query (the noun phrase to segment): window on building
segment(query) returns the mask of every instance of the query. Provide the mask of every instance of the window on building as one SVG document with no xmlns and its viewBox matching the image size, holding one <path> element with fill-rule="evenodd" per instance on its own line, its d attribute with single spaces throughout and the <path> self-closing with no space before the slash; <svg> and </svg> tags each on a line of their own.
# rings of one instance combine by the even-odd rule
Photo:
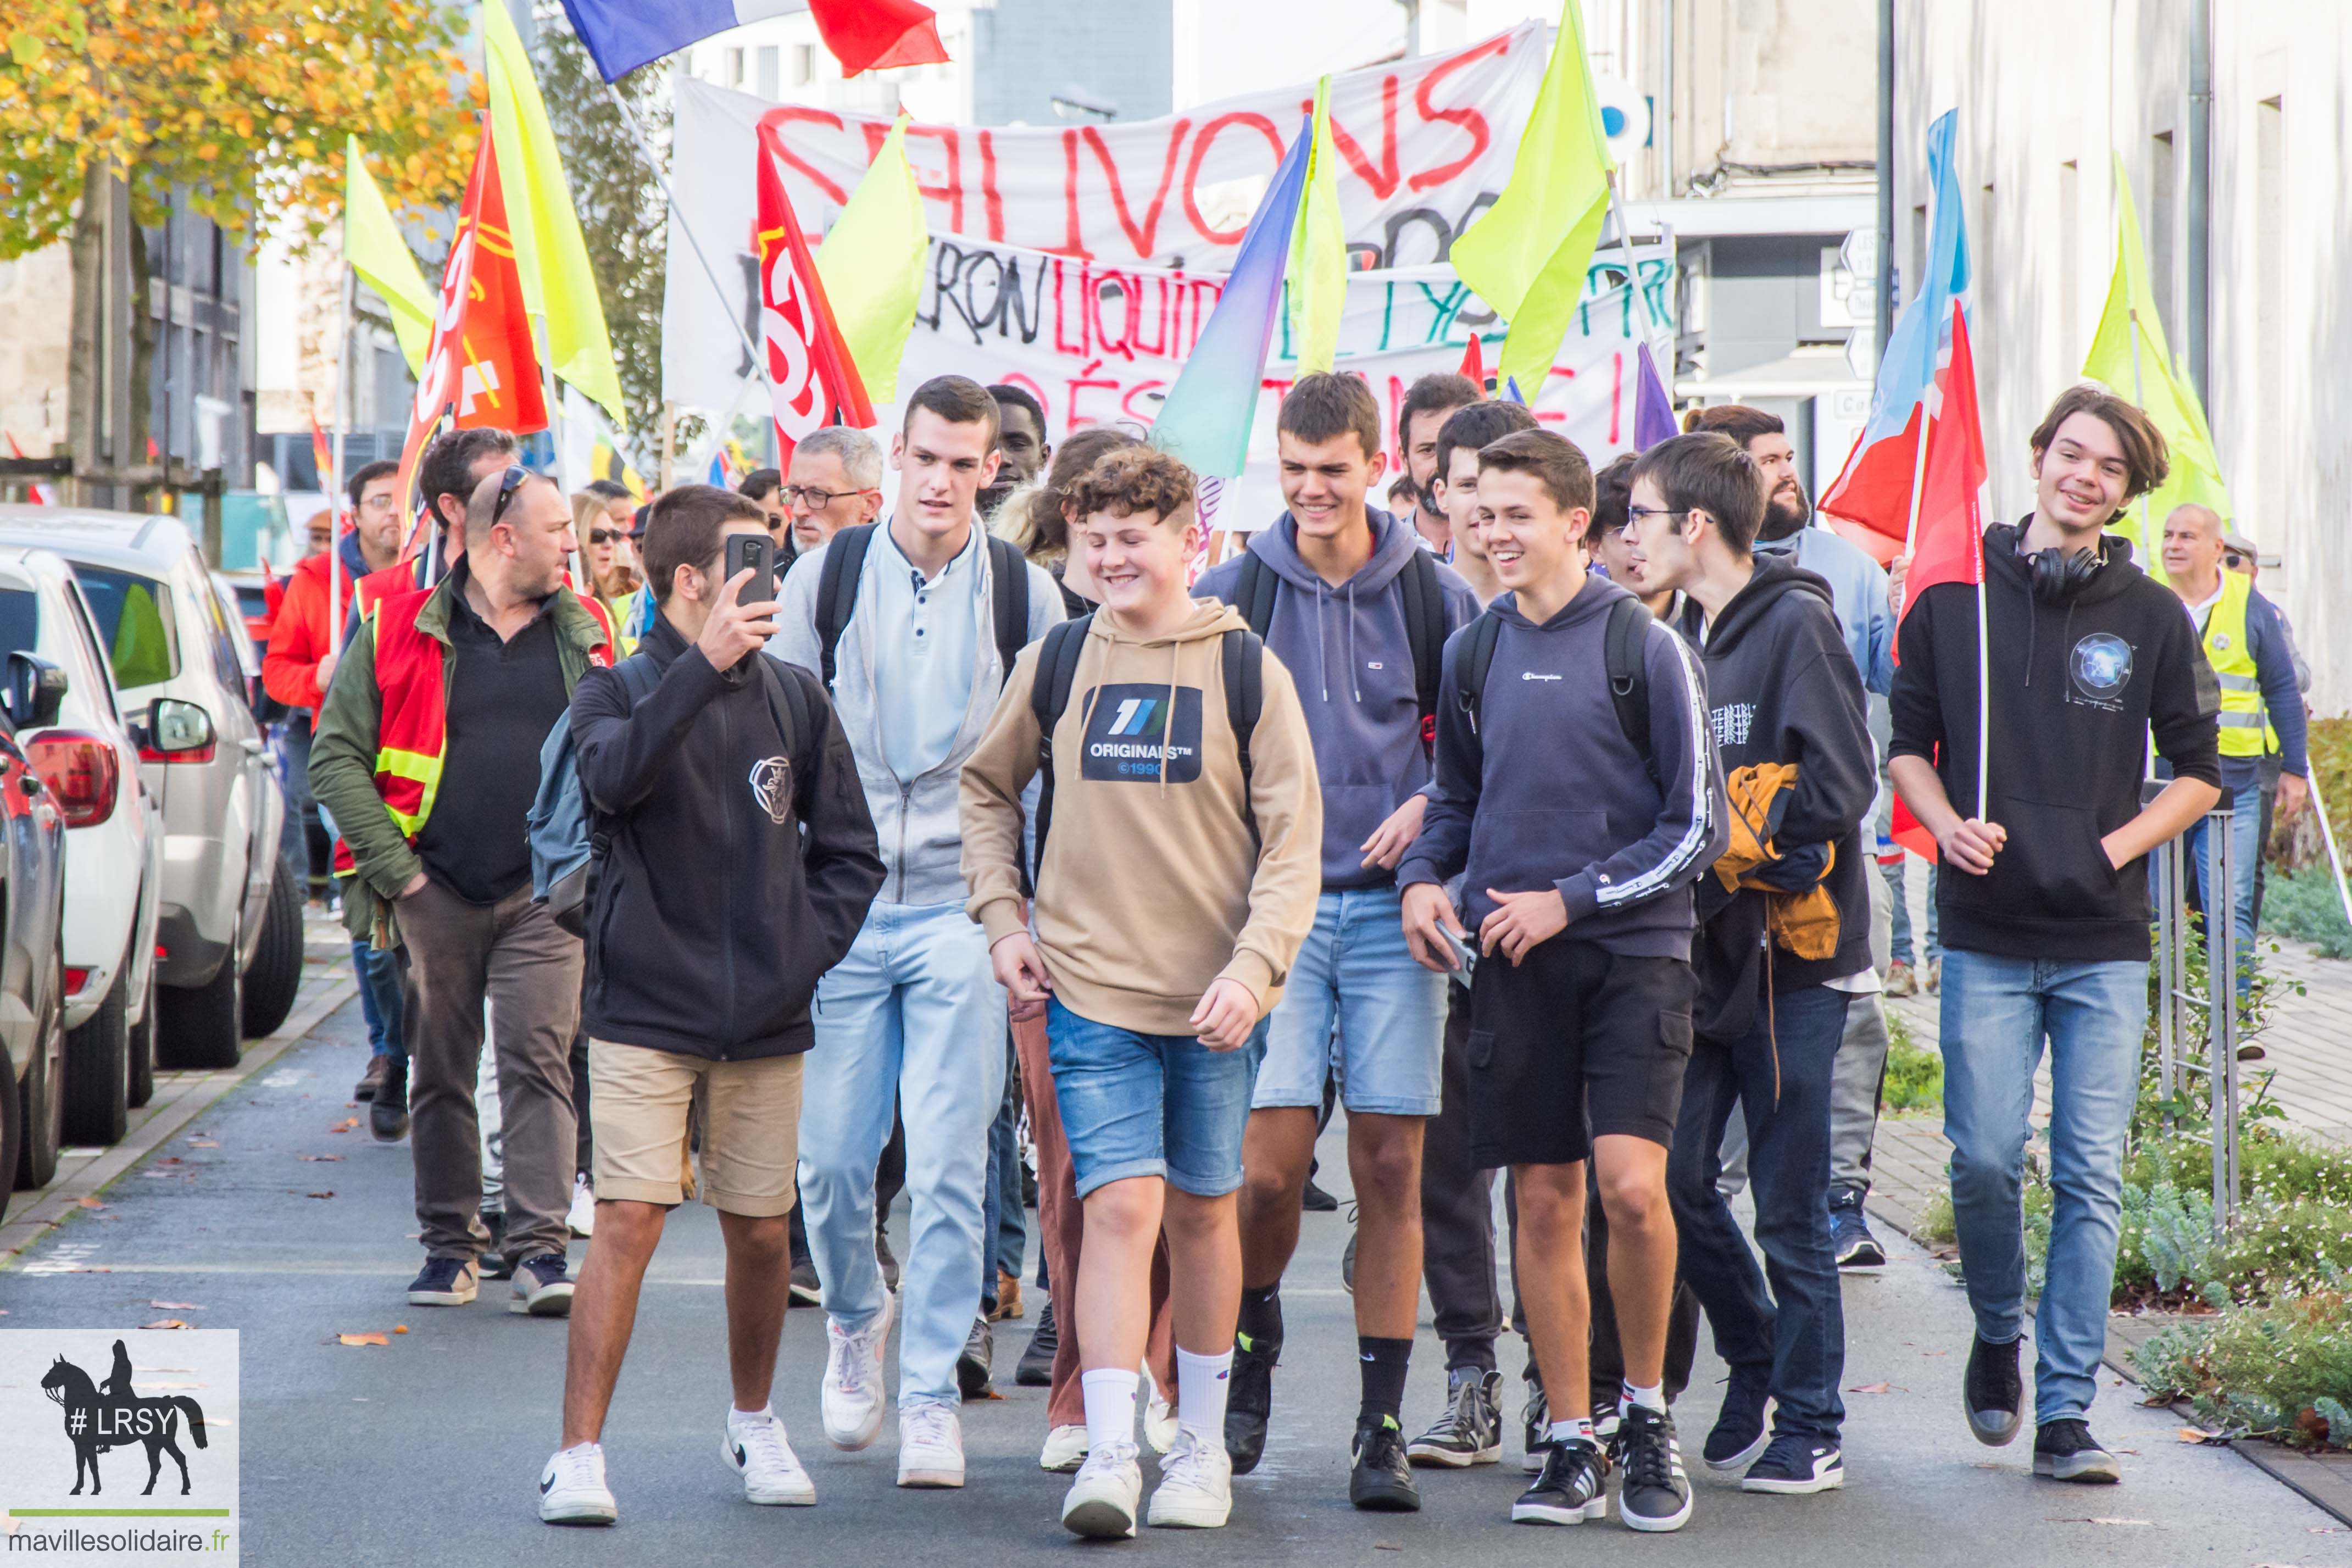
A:
<svg viewBox="0 0 2352 1568">
<path fill-rule="evenodd" d="M 743 85 L 745 78 L 745 49 L 737 46 L 726 49 L 725 85 L 739 89 Z"/>
<path fill-rule="evenodd" d="M 2175 329 L 2179 322 L 2175 274 L 2177 216 L 2174 134 L 2169 130 L 2152 137 L 2145 238 L 2151 291 L 2169 344 L 2179 344 Z"/>
<path fill-rule="evenodd" d="M 761 97 L 772 100 L 778 97 L 781 89 L 780 74 L 780 48 L 775 46 L 761 46 L 756 52 L 756 90 Z"/>
<path fill-rule="evenodd" d="M 815 68 L 815 49 L 814 44 L 801 43 L 793 46 L 793 85 L 806 86 L 814 82 Z"/>
</svg>

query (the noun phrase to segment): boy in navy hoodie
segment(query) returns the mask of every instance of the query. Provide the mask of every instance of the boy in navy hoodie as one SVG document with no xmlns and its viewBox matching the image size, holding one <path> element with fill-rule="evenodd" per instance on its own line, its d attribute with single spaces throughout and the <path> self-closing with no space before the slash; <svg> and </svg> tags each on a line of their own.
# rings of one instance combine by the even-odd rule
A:
<svg viewBox="0 0 2352 1568">
<path fill-rule="evenodd" d="M 1509 592 L 1447 647 L 1437 739 L 1437 787 L 1422 833 L 1399 868 L 1405 933 L 1418 961 L 1434 972 L 1452 972 L 1465 924 L 1477 931 L 1468 1060 L 1469 1122 L 1475 1163 L 1512 1170 L 1518 1201 L 1515 1271 L 1552 1418 L 1541 1474 L 1512 1510 L 1525 1523 L 1572 1523 L 1604 1516 L 1606 1470 L 1591 1420 L 1582 1239 L 1588 1157 L 1597 1163 L 1626 1384 L 1616 1449 L 1623 1472 L 1619 1511 L 1636 1531 L 1675 1531 L 1689 1520 L 1692 1497 L 1661 1386 L 1677 1243 L 1666 1200 L 1666 1168 L 1691 1046 L 1693 884 L 1724 848 L 1724 805 L 1703 679 L 1691 651 L 1616 584 L 1587 572 L 1594 480 L 1583 454 L 1558 434 L 1535 429 L 1507 436 L 1481 449 L 1477 517 L 1489 558 Z M 1608 678 L 1612 626 L 1629 662 L 1622 703 Z M 1442 884 L 1464 873 L 1465 914 L 1458 917 Z"/>
<path fill-rule="evenodd" d="M 1237 607 L 1299 684 L 1323 791 L 1322 888 L 1315 924 L 1269 1023 L 1267 1050 L 1253 1095 L 1241 1215 L 1244 1289 L 1227 1418 L 1228 1448 L 1239 1474 L 1253 1468 L 1262 1452 L 1282 1333 L 1279 1286 L 1297 1240 L 1301 1205 L 1337 1031 L 1360 1242 L 1353 1285 L 1361 1386 L 1349 1496 L 1359 1509 L 1418 1510 L 1399 1419 L 1423 1273 L 1419 1168 L 1425 1121 L 1440 1110 L 1446 981 L 1411 964 L 1400 927 L 1395 867 L 1422 828 L 1438 660 L 1445 637 L 1479 611 L 1469 585 L 1423 551 L 1412 526 L 1365 502 L 1384 465 L 1378 403 L 1360 376 L 1323 374 L 1303 377 L 1284 399 L 1277 425 L 1281 484 L 1290 509 L 1238 559 L 1204 573 L 1194 592 Z"/>
</svg>

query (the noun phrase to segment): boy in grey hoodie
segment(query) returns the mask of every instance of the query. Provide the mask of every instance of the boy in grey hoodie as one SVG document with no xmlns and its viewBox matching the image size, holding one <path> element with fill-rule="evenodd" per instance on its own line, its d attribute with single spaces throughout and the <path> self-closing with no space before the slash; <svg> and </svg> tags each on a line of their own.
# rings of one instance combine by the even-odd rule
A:
<svg viewBox="0 0 2352 1568">
<path fill-rule="evenodd" d="M 1283 401 L 1277 426 L 1281 483 L 1290 509 L 1240 557 L 1204 573 L 1194 591 L 1238 607 L 1296 679 L 1312 738 L 1323 797 L 1322 886 L 1315 923 L 1269 1024 L 1267 1052 L 1253 1095 L 1241 1215 L 1244 1290 L 1225 1432 L 1236 1472 L 1247 1473 L 1262 1452 L 1283 1328 L 1278 1288 L 1297 1240 L 1300 1208 L 1337 1032 L 1360 1247 L 1353 1282 L 1361 1390 L 1349 1495 L 1360 1509 L 1418 1510 L 1399 1419 L 1422 1274 L 1419 1170 L 1424 1121 L 1440 1109 L 1446 980 L 1412 963 L 1402 936 L 1395 867 L 1422 828 L 1443 640 L 1480 609 L 1469 585 L 1422 549 L 1412 527 L 1365 502 L 1384 465 L 1378 403 L 1359 375 L 1304 376 Z"/>
</svg>

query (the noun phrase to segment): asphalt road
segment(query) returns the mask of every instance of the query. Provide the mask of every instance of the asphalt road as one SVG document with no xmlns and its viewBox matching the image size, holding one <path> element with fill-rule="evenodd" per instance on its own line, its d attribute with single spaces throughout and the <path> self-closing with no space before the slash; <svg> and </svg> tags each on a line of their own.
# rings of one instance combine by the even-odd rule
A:
<svg viewBox="0 0 2352 1568">
<path fill-rule="evenodd" d="M 1003 1400 L 964 1407 L 971 1483 L 962 1492 L 899 1492 L 891 1436 L 856 1456 L 825 1446 L 815 1411 L 824 1339 L 814 1310 L 790 1314 L 776 1402 L 820 1490 L 814 1510 L 751 1509 L 715 1458 L 726 1385 L 717 1224 L 693 1205 L 676 1217 L 651 1275 L 605 1444 L 623 1521 L 612 1531 L 551 1531 L 533 1513 L 536 1475 L 557 1437 L 563 1326 L 508 1313 L 500 1284 L 467 1310 L 409 1308 L 401 1291 L 416 1267 L 407 1146 L 383 1147 L 341 1125 L 365 1044 L 355 1004 L 226 1097 L 0 1277 L 7 1329 L 135 1327 L 162 1316 L 152 1300 L 198 1304 L 169 1315 L 244 1332 L 241 1428 L 247 1563 L 275 1564 L 669 1563 L 782 1560 L 900 1565 L 989 1563 L 1085 1550 L 1055 1523 L 1065 1480 L 1036 1468 L 1045 1397 L 1009 1380 L 1029 1323 L 1003 1325 L 998 1349 Z M 1637 1537 L 1612 1521 L 1565 1534 L 1507 1522 L 1518 1488 L 1515 1439 L 1503 1467 L 1423 1475 L 1425 1510 L 1417 1516 L 1359 1516 L 1345 1502 L 1346 1447 L 1355 1396 L 1348 1299 L 1339 1286 L 1344 1217 L 1310 1215 L 1286 1303 L 1290 1330 L 1266 1462 L 1237 1485 L 1233 1525 L 1212 1535 L 1148 1531 L 1124 1551 L 1159 1562 L 1326 1564 L 1445 1558 L 1490 1565 L 1703 1559 L 1769 1568 L 1894 1562 L 1908 1564 L 2352 1564 L 2352 1533 L 2230 1451 L 2183 1445 L 2169 1412 L 2135 1407 L 2124 1384 L 2104 1389 L 2095 1428 L 2129 1467 L 2124 1486 L 2087 1490 L 2032 1480 L 2027 1447 L 1987 1451 L 1969 1440 L 1957 1406 L 1969 1321 L 1960 1293 L 1931 1260 L 1903 1244 L 1883 1274 L 1847 1279 L 1848 1488 L 1810 1500 L 1753 1497 L 1701 1474 L 1695 1522 L 1675 1538 Z M 1443 1400 L 1441 1352 L 1424 1321 L 1406 1416 L 1416 1429 Z M 1681 1414 L 1693 1450 L 1713 1414 L 1720 1369 L 1707 1359 Z M 335 1336 L 405 1323 L 386 1348 L 344 1348 Z M 1503 1352 L 1512 1410 L 1523 1348 L 1511 1341 Z M 1326 1155 L 1326 1183 L 1344 1183 L 1345 1160 Z"/>
</svg>

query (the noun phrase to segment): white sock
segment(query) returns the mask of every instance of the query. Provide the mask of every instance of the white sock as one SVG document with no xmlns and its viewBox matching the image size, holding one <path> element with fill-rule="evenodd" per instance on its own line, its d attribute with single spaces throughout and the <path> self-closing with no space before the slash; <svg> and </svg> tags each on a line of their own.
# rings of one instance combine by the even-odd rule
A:
<svg viewBox="0 0 2352 1568">
<path fill-rule="evenodd" d="M 1597 1447 L 1598 1443 L 1592 1421 L 1589 1417 L 1555 1420 L 1549 1425 L 1548 1433 L 1549 1439 L 1555 1443 L 1577 1440 Z"/>
<path fill-rule="evenodd" d="M 1176 1348 L 1179 1387 L 1178 1415 L 1181 1426 L 1191 1428 L 1202 1441 L 1222 1444 L 1233 1353 L 1230 1345 L 1227 1351 L 1215 1356 L 1199 1355 Z"/>
<path fill-rule="evenodd" d="M 772 1421 L 780 1419 L 773 1413 L 772 1405 L 756 1411 L 748 1411 L 733 1406 L 730 1402 L 728 1419 L 730 1426 L 763 1419 Z"/>
<path fill-rule="evenodd" d="M 1637 1387 L 1629 1383 L 1622 1384 L 1622 1398 L 1627 1405 L 1640 1405 L 1656 1413 L 1664 1414 L 1667 1408 L 1662 1384 L 1644 1388 Z"/>
<path fill-rule="evenodd" d="M 601 1453 L 601 1444 L 593 1439 L 559 1451 L 562 1453 L 576 1452 L 592 1455 Z"/>
<path fill-rule="evenodd" d="M 1134 1445 L 1136 1412 L 1140 1379 L 1138 1371 L 1105 1368 L 1083 1371 L 1081 1379 L 1090 1450 L 1099 1451 L 1111 1442 Z"/>
</svg>

